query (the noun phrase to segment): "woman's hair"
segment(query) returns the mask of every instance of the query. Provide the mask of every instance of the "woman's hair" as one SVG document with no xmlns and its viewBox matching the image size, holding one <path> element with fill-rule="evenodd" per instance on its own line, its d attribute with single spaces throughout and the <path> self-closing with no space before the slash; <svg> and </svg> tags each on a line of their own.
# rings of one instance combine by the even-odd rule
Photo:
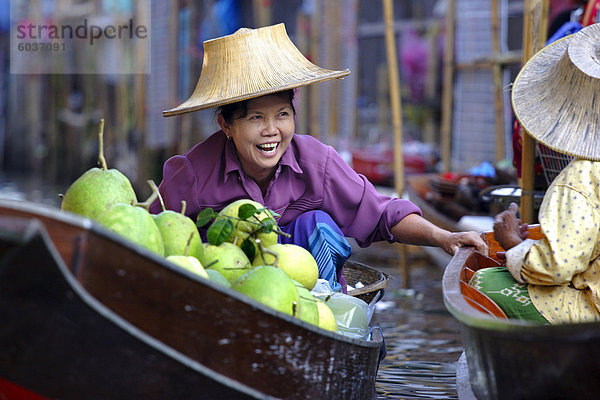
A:
<svg viewBox="0 0 600 400">
<path fill-rule="evenodd" d="M 229 124 L 231 124 L 234 118 L 244 118 L 247 114 L 247 106 L 249 99 L 221 106 L 216 109 L 216 115 L 221 114 L 226 122 Z M 293 100 L 295 96 L 295 92 L 294 89 L 289 89 L 283 91 L 270 94 L 268 95 L 276 95 L 284 99 L 288 100 L 294 114 L 295 116 L 296 112 L 293 104 Z"/>
</svg>

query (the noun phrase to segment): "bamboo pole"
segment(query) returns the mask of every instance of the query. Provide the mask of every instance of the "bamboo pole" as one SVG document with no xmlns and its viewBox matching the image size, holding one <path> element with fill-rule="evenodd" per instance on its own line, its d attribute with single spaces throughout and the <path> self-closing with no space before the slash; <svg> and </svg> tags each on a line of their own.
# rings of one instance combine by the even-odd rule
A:
<svg viewBox="0 0 600 400">
<path fill-rule="evenodd" d="M 441 137 L 442 163 L 444 171 L 447 172 L 451 170 L 451 146 L 453 115 L 454 63 L 455 17 L 455 0 L 448 0 L 446 14 L 445 45 L 443 75 L 442 100 L 442 108 Z"/>
<path fill-rule="evenodd" d="M 404 167 L 402 147 L 403 140 L 402 123 L 402 113 L 398 67 L 398 62 L 396 42 L 393 20 L 393 5 L 392 0 L 384 0 L 384 14 L 386 25 L 385 37 L 390 95 L 390 100 L 392 119 L 392 126 L 394 137 L 394 176 L 395 188 L 399 196 L 403 193 L 404 187 Z"/>
<path fill-rule="evenodd" d="M 502 64 L 495 62 L 492 69 L 493 73 L 494 91 L 495 125 L 495 161 L 498 162 L 505 158 L 505 148 L 503 115 L 504 109 L 503 104 L 502 81 Z M 498 0 L 491 0 L 491 24 L 492 48 L 494 55 L 500 54 L 500 34 L 498 8 Z"/>
<path fill-rule="evenodd" d="M 317 65 L 320 65 L 319 55 L 320 53 L 320 27 L 321 5 L 323 0 L 314 0 L 314 8 L 311 15 L 310 46 L 311 61 Z M 310 94 L 310 100 L 309 104 L 310 112 L 310 129 L 309 134 L 319 139 L 320 137 L 319 121 L 320 95 L 320 85 L 309 85 Z"/>
<path fill-rule="evenodd" d="M 272 15 L 271 8 L 272 8 L 271 4 L 271 0 L 253 0 L 253 8 L 254 16 L 256 27 L 263 27 L 267 26 L 271 24 L 271 13 Z"/>
<path fill-rule="evenodd" d="M 539 50 L 544 47 L 547 34 L 547 25 L 549 2 L 548 0 L 525 0 L 524 15 L 523 44 L 523 65 Z M 521 185 L 522 189 L 520 207 L 521 220 L 525 223 L 533 223 L 535 220 L 533 198 L 535 186 L 535 140 L 528 134 L 524 133 L 522 136 Z"/>
<path fill-rule="evenodd" d="M 135 49 L 136 53 L 135 60 L 137 67 L 137 73 L 134 78 L 133 86 L 134 106 L 134 129 L 137 147 L 137 177 L 136 181 L 137 187 L 141 187 L 141 178 L 147 176 L 148 171 L 146 167 L 147 158 L 148 160 L 146 145 L 146 111 L 146 89 L 148 76 L 144 74 L 147 70 L 148 50 L 145 44 L 137 44 Z M 150 21 L 150 3 L 140 2 L 135 6 L 136 20 L 141 21 Z"/>
<path fill-rule="evenodd" d="M 340 23 L 341 17 L 338 4 L 330 1 L 325 2 L 325 12 L 327 24 L 327 28 L 325 36 L 327 60 L 326 65 L 336 65 L 341 56 L 339 43 L 341 43 L 340 36 L 341 28 Z M 328 99 L 329 117 L 327 122 L 328 128 L 328 138 L 337 144 L 339 129 L 339 86 L 333 87 L 330 81 L 324 84 L 329 86 Z"/>
<path fill-rule="evenodd" d="M 398 71 L 398 61 L 396 41 L 394 29 L 394 13 L 392 0 L 383 0 L 383 9 L 385 24 L 385 38 L 389 81 L 391 112 L 392 114 L 392 125 L 394 136 L 394 179 L 396 192 L 400 198 L 404 190 L 404 164 L 402 147 L 403 143 L 402 120 L 402 113 L 399 76 Z M 406 245 L 400 243 L 398 246 L 400 263 L 400 268 L 402 272 L 404 287 L 408 287 L 410 275 L 408 270 Z"/>
</svg>

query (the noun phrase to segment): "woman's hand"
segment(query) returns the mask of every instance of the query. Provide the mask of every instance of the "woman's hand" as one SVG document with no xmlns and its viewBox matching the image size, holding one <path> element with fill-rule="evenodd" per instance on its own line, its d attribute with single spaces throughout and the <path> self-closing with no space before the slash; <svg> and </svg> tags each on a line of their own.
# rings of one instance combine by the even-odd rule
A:
<svg viewBox="0 0 600 400">
<path fill-rule="evenodd" d="M 449 254 L 454 255 L 458 251 L 459 247 L 466 246 L 474 246 L 477 251 L 487 256 L 488 254 L 488 247 L 477 232 L 471 231 L 467 232 L 449 232 L 445 237 L 440 244 L 440 247 Z"/>
<path fill-rule="evenodd" d="M 464 246 L 474 246 L 478 252 L 488 256 L 488 247 L 477 232 L 451 232 L 436 226 L 424 218 L 416 214 L 410 214 L 392 227 L 391 232 L 398 241 L 408 244 L 426 246 L 438 246 L 451 255 L 455 254 L 459 247 Z"/>
<path fill-rule="evenodd" d="M 495 216 L 494 221 L 494 235 L 497 242 L 506 250 L 508 250 L 519 244 L 528 237 L 528 224 L 521 224 L 521 220 L 517 216 L 518 206 L 514 202 L 509 205 L 508 209 Z"/>
</svg>

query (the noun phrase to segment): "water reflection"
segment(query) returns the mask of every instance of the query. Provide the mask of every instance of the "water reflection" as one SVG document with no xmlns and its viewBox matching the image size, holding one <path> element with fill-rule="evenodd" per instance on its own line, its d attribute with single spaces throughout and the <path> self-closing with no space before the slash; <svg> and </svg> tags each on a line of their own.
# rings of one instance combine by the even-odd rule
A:
<svg viewBox="0 0 600 400">
<path fill-rule="evenodd" d="M 7 174 L 0 171 L 0 199 L 23 201 L 28 201 L 52 207 L 59 208 L 61 202 L 59 194 L 65 192 L 67 187 L 60 187 L 45 182 L 43 178 L 38 176 L 28 176 L 17 174 Z"/>
<path fill-rule="evenodd" d="M 388 259 L 380 257 L 381 253 L 376 249 L 355 251 L 353 256 L 392 275 L 393 279 L 389 281 L 384 298 L 378 305 L 372 323 L 382 328 L 388 352 L 380 367 L 376 384 L 378 400 L 407 399 L 457 399 L 456 376 L 456 363 L 463 350 L 460 325 L 446 310 L 442 300 L 441 281 L 443 271 L 439 266 L 433 265 L 428 257 L 419 249 L 413 248 L 409 255 L 411 281 L 411 289 L 401 289 L 402 281 L 393 252 Z M 376 251 L 379 255 L 377 260 L 371 257 Z"/>
</svg>

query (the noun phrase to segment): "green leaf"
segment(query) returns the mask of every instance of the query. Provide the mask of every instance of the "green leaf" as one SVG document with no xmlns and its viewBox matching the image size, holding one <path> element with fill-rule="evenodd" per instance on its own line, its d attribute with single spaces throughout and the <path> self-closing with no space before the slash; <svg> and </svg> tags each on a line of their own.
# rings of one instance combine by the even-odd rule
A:
<svg viewBox="0 0 600 400">
<path fill-rule="evenodd" d="M 238 210 L 238 217 L 241 219 L 245 220 L 253 215 L 257 212 L 257 208 L 253 205 L 247 203 L 240 206 Z"/>
<path fill-rule="evenodd" d="M 262 221 L 263 228 L 262 229 L 263 232 L 269 234 L 267 233 L 271 233 L 276 226 L 276 222 L 273 218 L 269 218 Z"/>
<path fill-rule="evenodd" d="M 216 221 L 208 228 L 207 233 L 207 239 L 209 244 L 213 245 L 218 246 L 224 242 L 230 237 L 232 233 L 234 228 L 232 222 L 228 219 L 221 219 Z"/>
<path fill-rule="evenodd" d="M 196 226 L 200 228 L 204 226 L 210 222 L 212 218 L 213 218 L 217 215 L 212 208 L 204 208 L 204 209 L 200 211 L 197 217 L 196 222 Z"/>
<path fill-rule="evenodd" d="M 254 261 L 256 249 L 250 237 L 248 237 L 242 242 L 240 247 L 246 255 L 250 261 Z"/>
</svg>

